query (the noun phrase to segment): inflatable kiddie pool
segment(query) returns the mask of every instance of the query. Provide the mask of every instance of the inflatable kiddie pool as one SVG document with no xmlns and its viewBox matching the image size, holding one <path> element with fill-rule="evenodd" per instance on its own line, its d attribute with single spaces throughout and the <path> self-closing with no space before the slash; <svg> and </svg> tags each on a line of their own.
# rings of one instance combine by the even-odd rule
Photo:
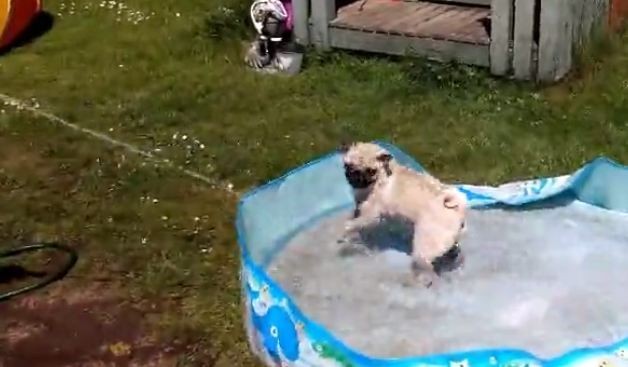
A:
<svg viewBox="0 0 628 367">
<path fill-rule="evenodd" d="M 3 49 L 7 47 L 23 32 L 24 32 L 34 18 L 41 10 L 42 6 L 40 0 L 0 0 L 0 49 Z"/>
<path fill-rule="evenodd" d="M 238 205 L 237 228 L 242 258 L 241 274 L 246 326 L 250 347 L 269 366 L 322 367 L 369 367 L 582 366 L 593 367 L 628 366 L 628 256 L 628 169 L 601 157 L 570 175 L 511 183 L 496 187 L 457 185 L 469 200 L 468 235 L 461 245 L 466 254 L 465 266 L 449 273 L 432 289 L 404 285 L 398 280 L 407 271 L 408 257 L 403 247 L 405 235 L 401 227 L 390 226 L 366 235 L 353 249 L 363 247 L 363 251 L 346 251 L 336 238 L 353 204 L 351 189 L 345 181 L 340 154 L 332 152 L 246 194 Z M 397 148 L 385 143 L 377 143 L 388 149 L 399 163 L 421 172 L 422 166 Z"/>
</svg>

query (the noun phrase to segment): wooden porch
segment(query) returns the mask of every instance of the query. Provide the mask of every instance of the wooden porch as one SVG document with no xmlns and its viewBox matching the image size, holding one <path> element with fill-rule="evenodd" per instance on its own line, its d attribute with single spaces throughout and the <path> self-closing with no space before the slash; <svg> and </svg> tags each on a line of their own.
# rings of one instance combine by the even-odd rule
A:
<svg viewBox="0 0 628 367">
<path fill-rule="evenodd" d="M 339 9 L 335 18 L 329 22 L 329 43 L 331 47 L 356 50 L 363 50 L 396 55 L 410 54 L 429 57 L 444 61 L 452 59 L 475 65 L 489 66 L 489 50 L 490 38 L 487 28 L 491 8 L 477 6 L 442 4 L 427 2 L 421 2 L 378 0 L 369 0 L 361 11 L 359 1 Z"/>
<path fill-rule="evenodd" d="M 413 55 L 441 61 L 453 61 L 490 68 L 494 75 L 512 75 L 518 79 L 557 80 L 566 74 L 573 65 L 573 51 L 586 40 L 593 29 L 607 18 L 610 0 L 554 0 L 550 1 L 532 0 L 369 0 L 361 10 L 362 0 L 292 0 L 295 13 L 295 35 L 297 42 L 305 45 L 312 44 L 323 49 L 335 48 L 396 55 Z"/>
</svg>

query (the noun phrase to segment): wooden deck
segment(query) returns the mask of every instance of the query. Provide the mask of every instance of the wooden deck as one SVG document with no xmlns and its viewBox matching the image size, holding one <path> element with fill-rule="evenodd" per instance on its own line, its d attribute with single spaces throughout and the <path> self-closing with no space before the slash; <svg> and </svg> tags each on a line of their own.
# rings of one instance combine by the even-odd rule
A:
<svg viewBox="0 0 628 367">
<path fill-rule="evenodd" d="M 489 56 L 490 34 L 487 26 L 491 7 L 467 5 L 458 5 L 421 1 L 369 0 L 363 10 L 359 9 L 361 1 L 359 0 L 341 8 L 327 22 L 324 18 L 318 23 L 323 32 L 312 32 L 315 42 L 317 36 L 326 41 L 330 47 L 396 55 L 415 55 L 443 61 L 453 60 L 464 63 L 489 67 Z M 324 0 L 314 0 L 313 6 L 324 6 Z M 318 14 L 325 14 L 328 10 L 323 9 Z"/>
<path fill-rule="evenodd" d="M 549 82 L 560 80 L 574 65 L 574 53 L 591 41 L 593 35 L 605 30 L 613 11 L 621 13 L 623 4 L 628 4 L 628 0 L 554 0 L 550 1 L 526 0 L 370 0 L 361 12 L 359 0 L 292 0 L 295 11 L 295 40 L 302 44 L 312 44 L 323 50 L 334 48 L 397 55 L 413 55 L 443 61 L 454 61 L 466 64 L 490 67 L 491 73 L 500 76 L 513 76 L 517 79 Z"/>
<path fill-rule="evenodd" d="M 376 33 L 459 42 L 478 45 L 489 45 L 490 39 L 487 27 L 490 11 L 489 7 L 466 6 L 414 1 L 369 0 L 363 10 L 359 9 L 361 1 L 355 2 L 340 9 L 336 18 L 329 24 L 332 28 L 364 31 L 362 32 Z"/>
</svg>

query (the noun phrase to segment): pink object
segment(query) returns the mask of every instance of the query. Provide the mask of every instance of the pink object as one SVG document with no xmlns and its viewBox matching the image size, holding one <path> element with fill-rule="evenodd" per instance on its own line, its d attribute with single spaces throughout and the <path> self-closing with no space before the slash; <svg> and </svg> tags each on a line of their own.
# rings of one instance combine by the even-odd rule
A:
<svg viewBox="0 0 628 367">
<path fill-rule="evenodd" d="M 286 30 L 288 31 L 292 31 L 293 27 L 293 20 L 294 22 L 293 15 L 293 9 L 291 0 L 281 0 L 284 7 L 288 16 L 286 22 Z"/>
</svg>

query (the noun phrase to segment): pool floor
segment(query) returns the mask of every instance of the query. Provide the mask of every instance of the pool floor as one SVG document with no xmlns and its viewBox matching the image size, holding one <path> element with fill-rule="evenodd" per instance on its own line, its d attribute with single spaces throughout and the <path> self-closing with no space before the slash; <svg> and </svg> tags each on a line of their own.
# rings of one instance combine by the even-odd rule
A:
<svg viewBox="0 0 628 367">
<path fill-rule="evenodd" d="M 604 210 L 579 202 L 572 202 L 561 206 L 523 210 L 488 209 L 469 211 L 468 232 L 461 245 L 467 260 L 462 268 L 448 274 L 432 289 L 403 285 L 409 273 L 409 257 L 404 251 L 409 236 L 393 228 L 384 226 L 370 232 L 359 243 L 338 244 L 348 212 L 329 217 L 296 236 L 273 260 L 266 270 L 287 292 L 305 314 L 325 327 L 349 346 L 368 355 L 378 357 L 400 357 L 490 348 L 513 348 L 524 349 L 544 358 L 556 356 L 575 348 L 603 345 L 618 341 L 628 336 L 628 215 Z"/>
</svg>

